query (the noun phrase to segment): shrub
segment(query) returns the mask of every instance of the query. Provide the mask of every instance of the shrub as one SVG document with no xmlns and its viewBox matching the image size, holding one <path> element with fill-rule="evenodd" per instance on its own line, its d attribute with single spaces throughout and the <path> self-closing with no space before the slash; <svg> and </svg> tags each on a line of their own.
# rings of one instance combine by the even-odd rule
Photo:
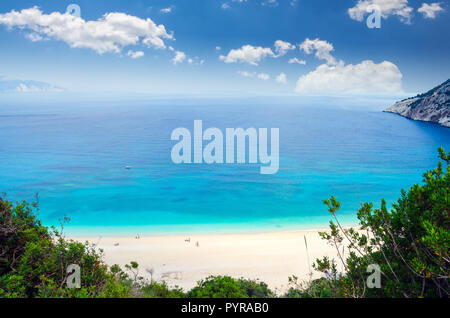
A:
<svg viewBox="0 0 450 318">
<path fill-rule="evenodd" d="M 129 296 L 131 290 L 124 277 L 116 277 L 102 261 L 102 254 L 97 252 L 92 245 L 67 240 L 63 237 L 62 232 L 42 226 L 35 213 L 38 208 L 37 204 L 29 204 L 25 202 L 13 204 L 0 197 L 0 297 L 109 297 L 113 296 L 122 297 Z M 81 273 L 82 289 L 69 289 L 65 283 L 69 275 L 66 270 L 70 264 L 77 264 L 82 268 Z M 61 229 L 69 219 L 65 218 L 62 222 Z"/>
<path fill-rule="evenodd" d="M 258 281 L 243 279 L 244 278 L 237 279 L 227 276 L 211 276 L 203 280 L 198 282 L 197 286 L 192 289 L 188 294 L 188 297 L 193 298 L 268 298 L 274 296 L 273 292 L 268 288 L 267 284 Z"/>
<path fill-rule="evenodd" d="M 323 280 L 315 281 L 306 289 L 297 291 L 298 294 L 309 295 L 313 287 L 321 286 L 319 294 L 334 297 L 448 297 L 450 292 L 449 282 L 450 270 L 449 264 L 450 230 L 450 153 L 446 154 L 443 149 L 439 147 L 439 156 L 441 160 L 436 168 L 424 174 L 423 185 L 415 185 L 407 192 L 402 190 L 401 197 L 389 212 L 386 206 L 386 202 L 382 199 L 380 208 L 374 209 L 372 203 L 364 203 L 358 211 L 359 229 L 344 229 L 336 217 L 341 205 L 334 196 L 324 202 L 333 217 L 329 231 L 319 234 L 337 249 L 338 259 L 344 269 L 343 276 L 338 273 L 336 261 L 325 258 L 317 260 L 314 265 L 315 269 L 327 274 L 327 284 Z M 367 288 L 367 269 L 370 264 L 380 265 L 382 282 L 381 288 Z M 297 290 L 293 288 L 290 292 L 291 296 Z"/>
</svg>

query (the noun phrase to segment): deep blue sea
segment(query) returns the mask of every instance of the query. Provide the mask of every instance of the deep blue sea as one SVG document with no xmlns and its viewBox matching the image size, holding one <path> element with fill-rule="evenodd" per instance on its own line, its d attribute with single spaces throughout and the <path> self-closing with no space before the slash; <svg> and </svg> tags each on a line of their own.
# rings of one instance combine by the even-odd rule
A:
<svg viewBox="0 0 450 318">
<path fill-rule="evenodd" d="M 346 224 L 354 223 L 360 202 L 372 201 L 378 207 L 382 197 L 392 204 L 400 195 L 400 191 L 422 181 L 422 173 L 436 165 L 438 145 L 450 149 L 450 130 L 434 124 L 412 121 L 396 115 L 376 111 L 346 110 L 329 107 L 312 107 L 289 104 L 284 105 L 207 103 L 155 103 L 143 101 L 114 103 L 51 103 L 38 106 L 24 105 L 0 105 L 0 191 L 6 192 L 9 200 L 32 200 L 39 193 L 39 216 L 45 225 L 57 225 L 60 217 L 67 215 L 72 219 L 65 231 L 73 235 L 113 235 L 212 232 L 243 232 L 325 228 L 331 218 L 321 201 L 334 194 L 342 202 L 341 220 Z M 176 142 L 170 140 L 171 131 L 179 126 L 193 130 L 194 119 L 202 119 L 204 128 L 276 128 L 280 128 L 280 169 L 276 175 L 260 175 L 258 165 L 243 164 L 225 165 L 175 165 L 170 158 L 171 148 Z"/>
</svg>

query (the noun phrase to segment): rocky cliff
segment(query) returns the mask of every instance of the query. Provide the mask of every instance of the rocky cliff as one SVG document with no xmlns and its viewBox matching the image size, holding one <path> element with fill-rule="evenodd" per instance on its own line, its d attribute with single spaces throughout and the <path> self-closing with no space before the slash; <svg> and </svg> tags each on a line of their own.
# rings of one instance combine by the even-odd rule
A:
<svg viewBox="0 0 450 318">
<path fill-rule="evenodd" d="M 398 102 L 384 111 L 387 112 L 395 113 L 408 118 L 415 120 L 425 121 L 438 123 L 443 126 L 450 128 L 450 79 L 429 91 L 423 94 L 420 94 L 415 97 L 406 99 Z"/>
</svg>

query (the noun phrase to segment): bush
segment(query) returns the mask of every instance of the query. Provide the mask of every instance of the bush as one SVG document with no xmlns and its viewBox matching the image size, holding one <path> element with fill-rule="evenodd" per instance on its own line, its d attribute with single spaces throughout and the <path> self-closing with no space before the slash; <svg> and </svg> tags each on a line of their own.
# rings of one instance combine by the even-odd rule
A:
<svg viewBox="0 0 450 318">
<path fill-rule="evenodd" d="M 330 224 L 330 232 L 319 234 L 337 249 L 338 259 L 344 269 L 344 273 L 340 275 L 337 269 L 336 261 L 325 258 L 316 261 L 313 268 L 327 274 L 327 281 L 319 280 L 314 282 L 307 289 L 291 288 L 289 295 L 314 295 L 336 297 L 448 297 L 450 292 L 448 279 L 450 275 L 449 259 L 450 235 L 450 153 L 446 154 L 443 149 L 439 147 L 439 160 L 437 168 L 424 174 L 423 185 L 415 185 L 407 192 L 402 190 L 401 197 L 389 212 L 386 207 L 386 202 L 382 200 L 380 209 L 374 209 L 372 203 L 363 203 L 358 212 L 358 217 L 361 227 L 357 230 L 352 228 L 344 229 L 339 222 L 337 215 L 341 205 L 334 196 L 324 202 L 334 219 Z M 368 288 L 366 281 L 368 276 L 367 270 L 371 263 L 381 267 L 382 288 Z"/>
<path fill-rule="evenodd" d="M 125 279 L 116 277 L 103 262 L 101 253 L 96 253 L 94 246 L 64 239 L 63 234 L 52 227 L 52 233 L 49 228 L 42 226 L 35 213 L 38 208 L 37 204 L 29 204 L 25 202 L 13 204 L 0 197 L 0 297 L 124 297 L 130 295 L 130 286 L 125 283 Z M 65 283 L 69 275 L 66 270 L 70 264 L 77 264 L 82 268 L 81 273 L 82 289 L 69 289 Z M 69 219 L 65 218 L 61 228 Z"/>
<path fill-rule="evenodd" d="M 36 217 L 37 204 L 29 204 L 25 202 L 13 204 L 0 198 L 0 297 L 31 297 L 54 298 L 68 297 L 87 298 L 95 297 L 106 298 L 147 297 L 152 298 L 209 297 L 244 297 L 268 297 L 273 295 L 265 283 L 242 279 L 236 280 L 230 277 L 211 277 L 201 282 L 186 295 L 179 287 L 171 288 L 164 282 L 147 281 L 139 275 L 139 263 L 132 261 L 126 266 L 124 271 L 118 265 L 114 265 L 109 268 L 103 261 L 102 251 L 97 252 L 94 246 L 65 239 L 63 235 L 64 224 L 69 221 L 68 217 L 61 220 L 61 230 L 44 227 Z M 70 264 L 78 264 L 81 269 L 81 288 L 68 288 L 66 283 L 69 275 L 66 270 Z"/>
<path fill-rule="evenodd" d="M 239 279 L 234 279 L 228 276 L 211 276 L 197 283 L 199 284 L 188 293 L 188 298 L 267 298 L 275 296 L 272 292 L 265 283 L 241 278 Z"/>
<path fill-rule="evenodd" d="M 144 285 L 141 289 L 142 297 L 149 298 L 185 298 L 186 295 L 181 288 L 177 287 L 173 288 L 169 288 L 166 282 L 158 282 L 152 281 Z"/>
</svg>

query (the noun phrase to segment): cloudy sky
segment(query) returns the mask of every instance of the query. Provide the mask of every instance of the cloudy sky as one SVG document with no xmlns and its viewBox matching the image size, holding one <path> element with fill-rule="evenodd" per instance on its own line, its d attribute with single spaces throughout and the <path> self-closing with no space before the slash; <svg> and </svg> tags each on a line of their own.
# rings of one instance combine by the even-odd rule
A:
<svg viewBox="0 0 450 318">
<path fill-rule="evenodd" d="M 317 95 L 398 95 L 422 92 L 450 78 L 450 7 L 448 1 L 378 0 L 175 0 L 171 1 L 149 0 L 120 1 L 116 0 L 35 0 L 1 0 L 0 5 L 0 91 L 23 93 L 43 91 L 59 92 L 136 92 L 169 94 L 176 93 L 228 93 L 245 95 L 249 93 Z M 381 16 L 381 28 L 368 28 L 366 19 L 378 9 Z M 73 3 L 77 5 L 67 14 L 67 7 Z"/>
</svg>

